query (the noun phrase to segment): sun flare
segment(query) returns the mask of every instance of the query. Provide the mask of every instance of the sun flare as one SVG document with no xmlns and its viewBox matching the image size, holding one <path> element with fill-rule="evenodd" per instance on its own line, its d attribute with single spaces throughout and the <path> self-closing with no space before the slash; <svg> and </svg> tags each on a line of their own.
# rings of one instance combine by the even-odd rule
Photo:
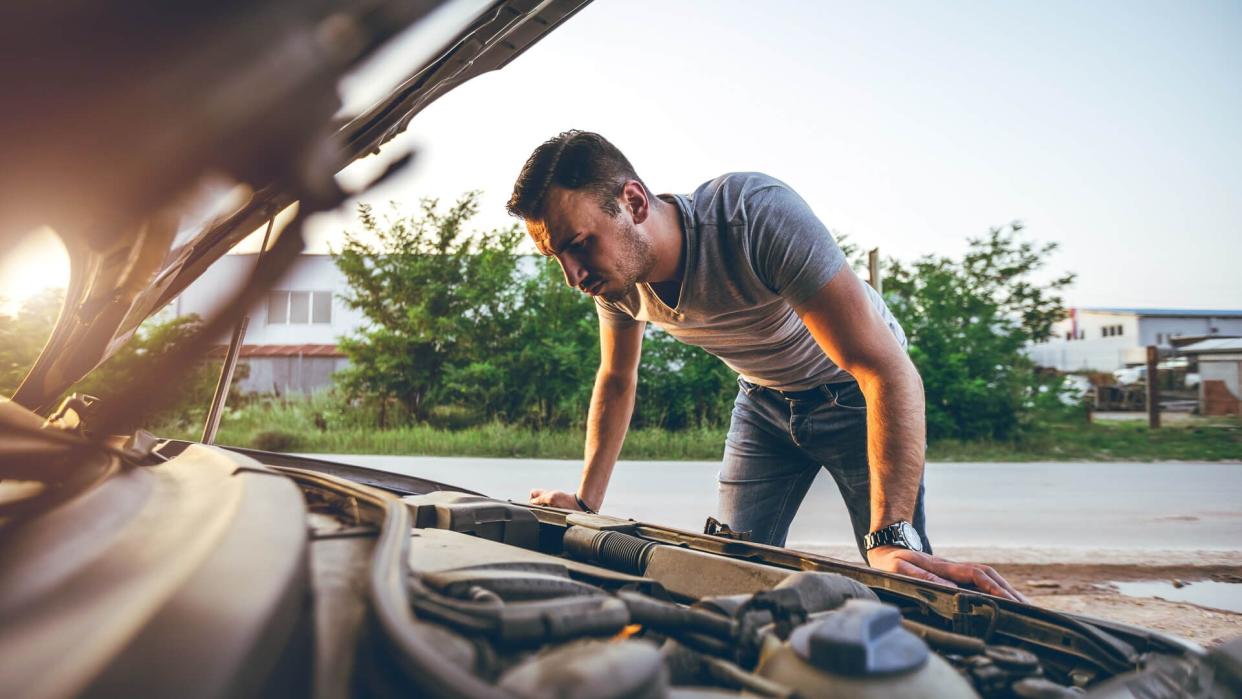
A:
<svg viewBox="0 0 1242 699">
<path fill-rule="evenodd" d="M 70 267 L 67 251 L 59 238 L 50 228 L 40 228 L 17 239 L 15 243 L 0 251 L 0 314 L 11 314 L 16 312 L 26 300 L 47 289 L 64 288 L 68 285 Z"/>
</svg>

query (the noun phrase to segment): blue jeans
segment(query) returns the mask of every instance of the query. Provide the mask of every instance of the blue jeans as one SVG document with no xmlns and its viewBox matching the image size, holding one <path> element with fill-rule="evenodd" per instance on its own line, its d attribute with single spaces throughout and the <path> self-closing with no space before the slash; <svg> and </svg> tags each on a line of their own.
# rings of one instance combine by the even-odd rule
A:
<svg viewBox="0 0 1242 699">
<path fill-rule="evenodd" d="M 736 531 L 751 531 L 751 541 L 783 547 L 793 518 L 821 466 L 834 477 L 848 510 L 859 550 L 866 561 L 862 539 L 870 530 L 870 477 L 867 455 L 866 402 L 855 381 L 825 385 L 792 397 L 739 379 L 740 389 L 732 413 L 719 480 L 718 518 Z M 932 551 L 925 529 L 924 488 L 921 482 L 912 523 L 923 539 L 926 552 Z"/>
</svg>

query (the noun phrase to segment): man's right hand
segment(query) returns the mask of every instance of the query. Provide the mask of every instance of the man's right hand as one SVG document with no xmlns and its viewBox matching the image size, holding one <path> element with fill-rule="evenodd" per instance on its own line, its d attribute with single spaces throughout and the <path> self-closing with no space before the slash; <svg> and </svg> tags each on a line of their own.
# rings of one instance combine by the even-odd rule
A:
<svg viewBox="0 0 1242 699">
<path fill-rule="evenodd" d="M 531 489 L 529 503 L 536 505 L 547 506 L 571 510 L 576 510 L 580 511 L 575 494 L 559 490 L 553 490 Z"/>
</svg>

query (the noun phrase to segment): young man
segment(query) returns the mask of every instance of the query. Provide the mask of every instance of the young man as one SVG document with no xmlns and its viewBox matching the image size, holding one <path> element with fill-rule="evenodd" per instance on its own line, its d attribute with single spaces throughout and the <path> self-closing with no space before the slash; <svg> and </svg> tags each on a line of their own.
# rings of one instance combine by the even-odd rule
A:
<svg viewBox="0 0 1242 699">
<path fill-rule="evenodd" d="M 704 348 L 739 373 L 740 389 L 732 416 L 719 483 L 719 518 L 758 542 L 783 546 L 790 522 L 820 467 L 832 473 L 847 505 L 860 552 L 873 567 L 946 584 L 966 583 L 1005 598 L 1022 599 L 1004 579 L 988 566 L 953 562 L 933 555 L 924 528 L 922 476 L 925 438 L 922 382 L 905 352 L 905 335 L 879 295 L 856 277 L 829 232 L 799 196 L 778 180 L 758 173 L 730 173 L 703 184 L 692 195 L 653 195 L 621 152 L 599 134 L 569 130 L 537 147 L 520 172 L 507 210 L 524 221 L 540 252 L 558 259 L 568 284 L 594 297 L 600 322 L 601 358 L 589 410 L 583 475 L 576 492 L 532 489 L 531 503 L 571 509 L 599 510 L 632 414 L 644 323 L 651 321 L 679 340 Z"/>
</svg>

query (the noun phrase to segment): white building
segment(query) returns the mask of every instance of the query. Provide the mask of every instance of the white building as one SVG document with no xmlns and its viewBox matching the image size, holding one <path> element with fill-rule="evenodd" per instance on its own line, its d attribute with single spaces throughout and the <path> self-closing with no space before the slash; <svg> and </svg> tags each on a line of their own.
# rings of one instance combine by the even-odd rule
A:
<svg viewBox="0 0 1242 699">
<path fill-rule="evenodd" d="M 1028 354 L 1036 364 L 1064 371 L 1092 370 L 1109 372 L 1129 366 L 1145 364 L 1147 345 L 1171 349 L 1175 338 L 1237 337 L 1242 335 L 1242 310 L 1159 309 L 1155 308 L 1071 308 L 1069 317 L 1054 326 L 1054 335 L 1049 341 L 1028 346 Z"/>
<path fill-rule="evenodd" d="M 238 382 L 242 391 L 284 394 L 295 392 L 309 393 L 330 386 L 332 374 L 348 363 L 336 345 L 339 337 L 353 333 L 364 324 L 364 315 L 346 305 L 341 298 L 350 288 L 329 254 L 304 254 L 297 259 L 263 299 L 252 307 L 247 314 L 249 320 L 239 363 L 249 365 L 248 376 Z M 197 314 L 205 318 L 213 314 L 218 306 L 240 288 L 256 263 L 256 254 L 224 255 L 171 304 L 170 312 L 175 315 Z"/>
</svg>

